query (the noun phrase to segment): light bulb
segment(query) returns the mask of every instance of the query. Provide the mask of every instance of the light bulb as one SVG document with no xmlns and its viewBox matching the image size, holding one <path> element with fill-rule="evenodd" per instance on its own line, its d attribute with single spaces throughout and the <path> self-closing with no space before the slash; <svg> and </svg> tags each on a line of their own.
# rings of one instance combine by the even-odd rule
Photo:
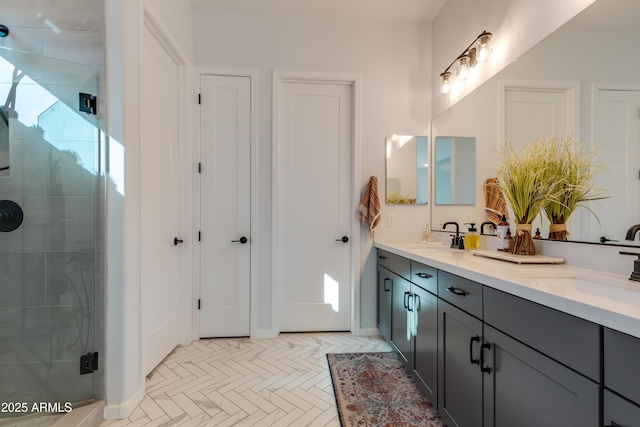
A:
<svg viewBox="0 0 640 427">
<path fill-rule="evenodd" d="M 441 92 L 444 94 L 450 93 L 449 92 L 451 88 L 451 73 L 447 71 L 448 72 L 445 72 L 440 75 L 441 79 Z"/>
<path fill-rule="evenodd" d="M 477 57 L 478 61 L 485 61 L 489 56 L 491 52 L 491 45 L 492 33 L 485 32 L 479 36 L 478 41 L 478 50 Z"/>
<path fill-rule="evenodd" d="M 466 80 L 469 76 L 470 71 L 469 62 L 469 57 L 465 55 L 461 56 L 458 60 L 458 71 L 456 76 L 457 80 L 462 81 Z"/>
</svg>

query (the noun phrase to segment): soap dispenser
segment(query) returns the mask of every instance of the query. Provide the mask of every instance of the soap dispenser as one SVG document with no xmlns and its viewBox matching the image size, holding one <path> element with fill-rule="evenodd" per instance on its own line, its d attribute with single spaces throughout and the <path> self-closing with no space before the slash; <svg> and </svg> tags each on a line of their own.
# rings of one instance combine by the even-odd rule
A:
<svg viewBox="0 0 640 427">
<path fill-rule="evenodd" d="M 433 241 L 433 237 L 429 223 L 426 223 L 423 234 L 422 240 L 425 242 L 431 242 Z"/>
<path fill-rule="evenodd" d="M 475 226 L 475 223 L 464 223 L 470 225 L 466 234 L 465 232 L 465 240 L 466 248 L 470 250 L 475 250 L 479 249 L 480 245 L 480 237 Z"/>
</svg>

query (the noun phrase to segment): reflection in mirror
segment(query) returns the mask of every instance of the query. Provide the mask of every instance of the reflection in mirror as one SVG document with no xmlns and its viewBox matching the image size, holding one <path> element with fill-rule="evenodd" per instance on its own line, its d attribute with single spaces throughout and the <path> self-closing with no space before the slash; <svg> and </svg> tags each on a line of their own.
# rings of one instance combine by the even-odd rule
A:
<svg viewBox="0 0 640 427">
<path fill-rule="evenodd" d="M 9 157 L 9 121 L 7 116 L 3 108 L 0 108 L 0 176 L 10 176 Z"/>
<path fill-rule="evenodd" d="M 474 134 L 480 148 L 477 153 L 478 179 L 483 180 L 495 176 L 496 160 L 495 145 L 510 141 L 517 143 L 523 137 L 528 140 L 539 136 L 570 135 L 582 142 L 584 151 L 597 150 L 607 171 L 596 176 L 596 186 L 603 189 L 609 198 L 577 211 L 570 219 L 568 240 L 599 243 L 601 238 L 613 240 L 610 244 L 638 245 L 638 241 L 625 241 L 626 229 L 640 221 L 640 181 L 637 174 L 640 169 L 640 107 L 640 56 L 628 54 L 640 45 L 640 26 L 636 25 L 640 12 L 640 3 L 636 0 L 596 0 L 590 6 L 503 70 L 435 119 L 432 124 L 433 135 Z M 463 211 L 436 205 L 432 209 L 432 223 L 452 220 L 466 222 L 468 217 L 478 220 L 485 217 L 482 197 L 477 197 L 477 204 Z M 548 222 L 539 218 L 534 221 L 533 229 L 539 228 L 544 239 L 548 236 Z M 544 128 L 544 123 L 551 123 L 544 135 L 532 134 L 532 130 Z M 562 106 L 562 121 L 551 113 L 558 113 L 557 105 Z M 555 95 L 555 100 L 538 102 L 543 95 L 547 99 Z M 521 98 L 513 98 L 522 95 L 527 96 L 524 105 Z"/>
<path fill-rule="evenodd" d="M 428 151 L 428 136 L 410 136 L 394 135 L 386 139 L 386 203 L 391 204 L 428 204 Z"/>
<path fill-rule="evenodd" d="M 476 168 L 475 137 L 461 137 L 437 136 L 435 140 L 435 194 L 436 204 L 443 205 L 475 205 L 476 181 Z"/>
</svg>

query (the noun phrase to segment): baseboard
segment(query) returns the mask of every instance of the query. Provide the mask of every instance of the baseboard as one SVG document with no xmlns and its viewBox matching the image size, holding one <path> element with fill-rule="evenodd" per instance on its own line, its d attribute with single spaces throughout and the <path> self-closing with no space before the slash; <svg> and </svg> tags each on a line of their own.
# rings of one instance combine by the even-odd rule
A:
<svg viewBox="0 0 640 427">
<path fill-rule="evenodd" d="M 98 427 L 104 420 L 104 415 L 105 401 L 99 401 L 92 404 L 73 409 L 72 411 L 68 413 L 55 423 L 54 422 L 53 427 Z"/>
<path fill-rule="evenodd" d="M 128 418 L 135 409 L 145 397 L 145 389 L 143 385 L 128 401 L 115 405 L 106 405 L 104 409 L 104 420 L 121 419 Z"/>
<path fill-rule="evenodd" d="M 380 335 L 380 331 L 376 328 L 362 328 L 355 330 L 352 335 L 359 336 L 375 336 Z"/>
<path fill-rule="evenodd" d="M 257 331 L 252 331 L 250 337 L 252 339 L 273 339 L 278 337 L 279 333 L 278 331 L 270 330 L 259 330 Z"/>
</svg>

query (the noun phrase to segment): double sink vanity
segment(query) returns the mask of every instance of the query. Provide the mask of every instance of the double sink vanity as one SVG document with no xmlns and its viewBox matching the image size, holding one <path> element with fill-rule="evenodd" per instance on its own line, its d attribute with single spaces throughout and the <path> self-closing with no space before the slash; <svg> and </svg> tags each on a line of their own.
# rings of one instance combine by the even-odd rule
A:
<svg viewBox="0 0 640 427">
<path fill-rule="evenodd" d="M 378 282 L 378 328 L 402 359 L 448 426 L 473 427 L 483 426 L 518 427 L 562 426 L 589 427 L 607 426 L 640 427 L 640 283 L 632 282 L 625 276 L 565 265 L 521 265 L 477 256 L 467 251 L 415 242 L 376 241 Z"/>
</svg>

